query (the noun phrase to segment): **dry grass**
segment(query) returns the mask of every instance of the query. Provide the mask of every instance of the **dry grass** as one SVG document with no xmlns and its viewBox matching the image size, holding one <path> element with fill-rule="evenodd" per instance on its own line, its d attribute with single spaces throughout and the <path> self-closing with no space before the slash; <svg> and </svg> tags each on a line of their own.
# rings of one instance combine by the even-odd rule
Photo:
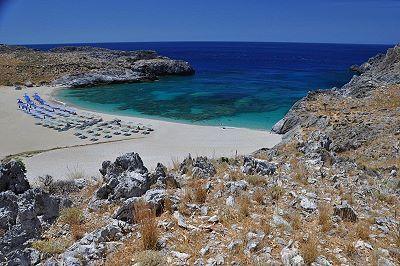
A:
<svg viewBox="0 0 400 266">
<path fill-rule="evenodd" d="M 156 250 L 159 236 L 157 225 L 156 216 L 155 210 L 145 203 L 140 201 L 139 203 L 135 204 L 134 209 L 135 221 L 137 221 L 141 235 L 141 239 L 142 245 L 143 250 Z"/>
<path fill-rule="evenodd" d="M 71 168 L 67 167 L 68 172 L 67 175 L 67 179 L 72 180 L 80 179 L 84 179 L 87 176 L 83 169 L 77 165 Z"/>
<path fill-rule="evenodd" d="M 318 217 L 318 224 L 321 225 L 322 229 L 321 227 L 322 232 L 327 232 L 331 227 L 332 223 L 331 218 L 333 211 L 330 205 L 326 204 L 321 204 L 319 207 L 318 212 L 319 210 Z"/>
<path fill-rule="evenodd" d="M 228 173 L 230 179 L 234 181 L 242 180 L 245 179 L 245 174 L 238 168 L 234 170 L 230 170 Z"/>
<path fill-rule="evenodd" d="M 304 259 L 304 262 L 309 265 L 309 264 L 313 263 L 318 256 L 319 255 L 318 248 L 318 241 L 316 237 L 314 236 L 309 236 L 307 240 L 302 243 L 299 249 Z"/>
<path fill-rule="evenodd" d="M 278 201 L 284 194 L 284 190 L 281 186 L 275 185 L 274 186 L 270 188 L 269 193 L 272 199 L 273 200 Z"/>
<path fill-rule="evenodd" d="M 290 161 L 293 178 L 298 182 L 305 185 L 307 184 L 307 178 L 309 174 L 308 171 L 302 163 L 296 158 L 292 158 Z"/>
<path fill-rule="evenodd" d="M 301 215 L 297 212 L 293 212 L 288 215 L 288 218 L 292 227 L 294 230 L 298 230 L 302 228 L 302 219 Z"/>
<path fill-rule="evenodd" d="M 80 209 L 76 207 L 72 207 L 70 208 L 62 209 L 59 219 L 60 222 L 65 223 L 70 225 L 70 228 L 72 236 L 74 240 L 78 240 L 82 238 L 86 232 L 88 230 L 82 224 L 84 220 L 84 215 L 81 209 Z"/>
<path fill-rule="evenodd" d="M 162 266 L 167 265 L 167 263 L 165 259 L 159 252 L 151 250 L 147 250 L 145 251 L 139 252 L 134 254 L 133 257 L 133 263 L 134 265 L 147 266 Z"/>
<path fill-rule="evenodd" d="M 237 200 L 239 214 L 243 217 L 248 217 L 250 214 L 250 210 L 251 202 L 248 196 L 244 194 L 242 194 Z"/>
<path fill-rule="evenodd" d="M 261 189 L 256 189 L 253 194 L 253 200 L 260 204 L 263 204 L 264 203 L 265 191 Z"/>
<path fill-rule="evenodd" d="M 360 220 L 355 226 L 355 229 L 357 237 L 363 240 L 368 240 L 371 232 L 370 227 L 368 222 L 364 220 Z"/>
<path fill-rule="evenodd" d="M 196 203 L 202 204 L 206 202 L 207 196 L 207 191 L 204 187 L 204 182 L 201 180 L 197 180 L 189 185 L 192 193 L 191 196 L 192 201 L 193 201 Z"/>
<path fill-rule="evenodd" d="M 258 175 L 247 175 L 246 177 L 245 175 L 245 180 L 250 184 L 254 186 L 263 186 L 267 184 L 267 179 L 265 177 Z"/>
<path fill-rule="evenodd" d="M 43 253 L 51 255 L 59 254 L 65 251 L 72 243 L 72 242 L 67 239 L 49 239 L 45 240 L 39 240 L 32 243 L 32 248 L 33 248 Z"/>
</svg>

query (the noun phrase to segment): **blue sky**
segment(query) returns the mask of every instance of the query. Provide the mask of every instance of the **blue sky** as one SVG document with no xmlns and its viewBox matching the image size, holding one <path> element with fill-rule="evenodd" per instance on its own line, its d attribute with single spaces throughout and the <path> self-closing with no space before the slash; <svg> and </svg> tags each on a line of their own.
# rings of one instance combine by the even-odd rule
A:
<svg viewBox="0 0 400 266">
<path fill-rule="evenodd" d="M 12 44 L 93 42 L 165 41 L 265 41 L 298 42 L 357 43 L 375 43 L 392 44 L 400 42 L 400 0 L 246 0 L 202 0 L 198 1 L 180 0 L 113 0 L 0 0 L 0 42 Z"/>
</svg>

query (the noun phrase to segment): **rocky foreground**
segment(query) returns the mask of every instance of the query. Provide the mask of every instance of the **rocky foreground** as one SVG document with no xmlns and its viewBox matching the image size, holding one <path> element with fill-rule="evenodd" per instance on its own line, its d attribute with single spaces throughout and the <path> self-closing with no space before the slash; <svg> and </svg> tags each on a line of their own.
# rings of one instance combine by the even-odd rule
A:
<svg viewBox="0 0 400 266">
<path fill-rule="evenodd" d="M 28 86 L 41 85 L 58 85 L 72 87 L 81 87 L 105 84 L 138 82 L 155 80 L 164 75 L 190 75 L 194 74 L 194 70 L 187 62 L 178 60 L 173 60 L 166 57 L 160 56 L 154 51 L 122 51 L 91 47 L 61 47 L 52 49 L 48 51 L 41 51 L 19 46 L 14 46 L 0 45 L 0 85 L 24 85 Z"/>
<path fill-rule="evenodd" d="M 114 162 L 105 161 L 100 168 L 101 180 L 90 178 L 54 182 L 50 176 L 43 177 L 40 188 L 30 188 L 24 176 L 23 163 L 16 161 L 5 163 L 0 168 L 0 216 L 2 232 L 0 243 L 0 257 L 4 265 L 315 265 L 400 265 L 400 222 L 399 213 L 400 180 L 398 172 L 400 165 L 400 47 L 396 47 L 358 68 L 360 75 L 355 77 L 343 88 L 311 93 L 293 106 L 292 110 L 273 129 L 285 135 L 283 142 L 271 149 L 260 149 L 249 156 L 213 159 L 202 157 L 190 157 L 168 169 L 160 163 L 154 171 L 147 170 L 137 152 L 118 157 Z"/>
</svg>

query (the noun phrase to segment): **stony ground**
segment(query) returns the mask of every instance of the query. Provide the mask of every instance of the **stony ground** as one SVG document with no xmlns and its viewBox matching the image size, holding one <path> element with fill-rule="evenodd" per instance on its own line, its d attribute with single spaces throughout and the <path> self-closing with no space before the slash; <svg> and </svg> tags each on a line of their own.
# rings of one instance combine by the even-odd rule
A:
<svg viewBox="0 0 400 266">
<path fill-rule="evenodd" d="M 8 199 L 19 204 L 17 210 L 8 209 L 8 213 L 13 213 L 10 227 L 3 226 L 3 238 L 0 249 L 8 265 L 290 265 L 400 265 L 400 178 L 398 173 L 400 166 L 400 74 L 400 55 L 398 46 L 385 56 L 378 57 L 362 67 L 363 74 L 350 82 L 354 85 L 329 91 L 312 93 L 296 105 L 275 129 L 285 134 L 283 142 L 271 149 L 261 149 L 249 156 L 233 158 L 188 158 L 169 169 L 160 164 L 150 173 L 137 153 L 131 153 L 119 157 L 113 162 L 104 162 L 100 169 L 102 180 L 85 179 L 78 175 L 72 180 L 54 183 L 50 177 L 42 177 L 42 187 L 35 193 L 58 199 L 68 197 L 73 205 L 58 212 L 60 201 L 50 212 L 43 212 L 39 203 L 33 207 L 23 201 L 32 189 L 27 188 L 20 170 L 16 177 L 9 172 L 10 165 L 3 165 L 1 180 L 9 180 L 1 187 L 2 195 L 19 194 Z M 36 211 L 32 219 L 39 219 L 39 226 L 34 227 L 42 234 L 32 236 L 23 246 L 4 245 L 9 236 L 21 239 L 19 228 L 26 217 L 23 210 L 28 207 Z M 44 221 L 40 218 L 43 213 L 56 219 Z M 365 87 L 368 78 L 374 80 L 373 85 Z M 0 219 L 8 214 L 3 211 Z"/>
</svg>

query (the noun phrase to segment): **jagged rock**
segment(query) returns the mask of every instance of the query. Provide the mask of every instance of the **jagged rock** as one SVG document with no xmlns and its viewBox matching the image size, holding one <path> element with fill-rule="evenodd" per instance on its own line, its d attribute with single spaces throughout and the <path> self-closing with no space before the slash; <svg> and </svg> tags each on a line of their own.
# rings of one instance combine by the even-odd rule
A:
<svg viewBox="0 0 400 266">
<path fill-rule="evenodd" d="M 340 219 L 347 221 L 356 222 L 358 219 L 357 215 L 351 206 L 345 201 L 344 201 L 339 205 L 335 206 L 334 210 L 334 214 L 342 218 Z"/>
<path fill-rule="evenodd" d="M 275 173 L 276 169 L 276 165 L 267 161 L 262 160 L 253 158 L 254 157 L 246 156 L 244 158 L 243 172 L 247 174 L 271 175 Z"/>
<path fill-rule="evenodd" d="M 306 197 L 301 197 L 300 206 L 304 209 L 311 212 L 317 209 L 317 206 L 314 200 L 310 199 Z"/>
<path fill-rule="evenodd" d="M 316 262 L 311 263 L 311 266 L 332 266 L 332 264 L 323 256 L 318 256 L 315 261 Z"/>
<path fill-rule="evenodd" d="M 24 266 L 37 265 L 40 261 L 40 252 L 34 249 L 30 248 L 27 248 L 23 250 L 16 250 L 8 254 L 7 262 L 6 266 Z"/>
<path fill-rule="evenodd" d="M 175 251 L 171 251 L 171 255 L 176 258 L 182 261 L 185 261 L 190 258 L 190 255 L 189 254 Z"/>
<path fill-rule="evenodd" d="M 197 158 L 193 160 L 189 155 L 181 164 L 179 169 L 181 174 L 190 174 L 194 177 L 198 178 L 202 178 L 206 179 L 212 177 L 216 174 L 216 170 L 214 166 L 207 157 L 197 157 Z"/>
<path fill-rule="evenodd" d="M 284 218 L 279 215 L 276 214 L 272 216 L 271 222 L 270 222 L 272 226 L 277 227 L 284 226 L 286 230 L 289 230 L 289 232 L 292 228 L 289 222 L 287 222 Z"/>
<path fill-rule="evenodd" d="M 235 205 L 235 200 L 233 196 L 229 196 L 226 200 L 226 205 L 232 207 Z"/>
<path fill-rule="evenodd" d="M 137 153 L 129 153 L 122 156 L 118 157 L 114 163 L 107 161 L 103 162 L 100 172 L 103 176 L 103 178 L 106 183 L 101 187 L 100 187 L 96 193 L 96 198 L 101 199 L 116 200 L 125 199 L 133 197 L 138 197 L 144 194 L 150 187 L 154 181 L 150 177 L 147 169 L 144 165 L 140 157 Z"/>
<path fill-rule="evenodd" d="M 157 215 L 161 214 L 163 207 L 165 197 L 166 193 L 164 189 L 151 189 L 146 192 L 142 197 L 133 197 L 125 200 L 121 207 L 116 211 L 113 217 L 116 219 L 121 220 L 127 222 L 134 223 L 136 222 L 135 217 L 135 205 L 140 202 L 144 202 L 154 209 Z"/>
<path fill-rule="evenodd" d="M 120 176 L 123 172 L 136 172 L 142 174 L 148 173 L 147 169 L 144 165 L 141 158 L 140 158 L 139 154 L 132 152 L 133 153 L 128 153 L 121 156 L 117 157 L 114 163 L 112 163 L 109 161 L 104 161 L 102 164 L 102 168 L 99 170 L 106 182 L 112 178 Z"/>
<path fill-rule="evenodd" d="M 5 215 L 8 215 L 7 224 L 2 225 L 2 229 L 6 231 L 0 239 L 0 253 L 5 254 L 14 255 L 16 259 L 20 258 L 22 261 L 21 252 L 28 245 L 27 241 L 36 238 L 41 234 L 42 230 L 55 221 L 55 220 L 59 215 L 61 209 L 71 205 L 72 201 L 51 195 L 38 187 L 34 189 L 30 189 L 23 193 L 24 194 L 16 195 L 10 191 L 0 193 L 0 197 L 2 200 L 0 204 L 8 204 L 0 209 L 0 215 L 1 219 L 5 220 Z M 11 253 L 15 251 L 16 253 Z"/>
<path fill-rule="evenodd" d="M 116 221 L 109 224 L 86 235 L 81 239 L 77 242 L 76 242 L 63 253 L 59 255 L 56 259 L 58 265 L 97 265 L 96 260 L 104 259 L 106 254 L 111 250 L 115 249 L 115 245 L 121 245 L 115 241 L 120 241 L 123 237 L 126 226 L 123 222 L 118 222 Z M 46 264 L 51 264 L 51 260 L 48 260 Z"/>
<path fill-rule="evenodd" d="M 306 264 L 304 264 L 304 260 L 302 257 L 299 253 L 298 249 L 294 247 L 292 247 L 292 244 L 289 244 L 289 245 L 281 250 L 281 259 L 284 266 L 302 266 Z"/>
<path fill-rule="evenodd" d="M 26 172 L 25 167 L 22 162 L 13 160 L 9 162 L 0 165 L 0 192 L 6 191 L 8 190 L 14 192 L 15 194 L 19 194 L 23 193 L 29 189 L 30 189 L 30 185 L 26 178 L 25 173 Z"/>
<path fill-rule="evenodd" d="M 226 183 L 225 186 L 229 191 L 232 194 L 237 194 L 241 192 L 242 191 L 246 190 L 248 186 L 248 183 L 244 180 L 240 180 L 238 181 L 231 181 Z"/>
<path fill-rule="evenodd" d="M 264 232 L 260 231 L 256 231 L 258 232 L 249 232 L 246 237 L 247 239 L 247 243 L 246 247 L 244 251 L 246 253 L 248 253 L 256 251 L 259 246 L 260 242 L 264 239 L 265 235 Z"/>
</svg>

